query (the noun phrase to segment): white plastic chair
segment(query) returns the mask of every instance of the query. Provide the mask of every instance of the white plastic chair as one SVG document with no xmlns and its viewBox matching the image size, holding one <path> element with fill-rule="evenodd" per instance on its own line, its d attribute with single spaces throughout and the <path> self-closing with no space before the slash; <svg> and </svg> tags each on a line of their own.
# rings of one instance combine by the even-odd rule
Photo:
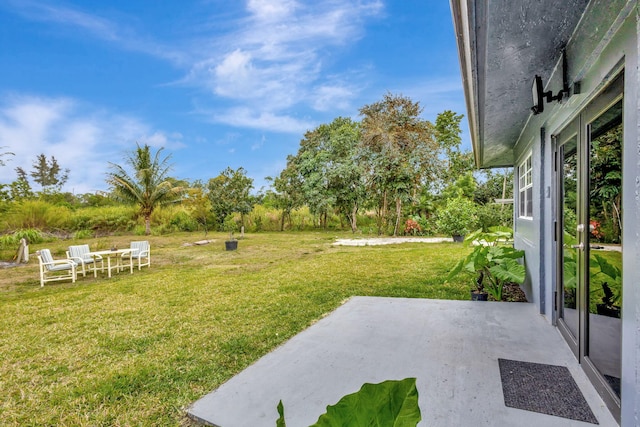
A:
<svg viewBox="0 0 640 427">
<path fill-rule="evenodd" d="M 65 280 L 71 279 L 74 284 L 76 280 L 76 263 L 73 261 L 68 259 L 54 260 L 49 249 L 42 249 L 36 253 L 39 261 L 40 277 L 41 288 L 43 287 L 45 282 Z"/>
<path fill-rule="evenodd" d="M 79 245 L 69 246 L 66 252 L 67 258 L 72 260 L 79 266 L 81 266 L 81 270 L 83 277 L 86 276 L 86 270 L 96 272 L 98 268 L 98 263 L 100 263 L 100 271 L 104 271 L 104 259 L 99 255 L 92 256 L 88 254 L 91 252 L 88 243 L 83 245 Z"/>
<path fill-rule="evenodd" d="M 150 246 L 148 241 L 133 241 L 130 246 L 131 252 L 124 253 L 122 256 L 123 260 L 128 258 L 131 264 L 137 259 L 137 266 L 140 271 L 142 266 L 150 266 L 151 261 L 150 250 Z"/>
</svg>

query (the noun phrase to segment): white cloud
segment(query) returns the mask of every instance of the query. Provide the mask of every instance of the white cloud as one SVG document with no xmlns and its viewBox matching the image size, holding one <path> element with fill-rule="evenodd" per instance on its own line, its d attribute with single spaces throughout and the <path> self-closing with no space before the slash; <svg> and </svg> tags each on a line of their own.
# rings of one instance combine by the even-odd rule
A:
<svg viewBox="0 0 640 427">
<path fill-rule="evenodd" d="M 32 168 L 32 163 L 39 154 L 44 154 L 48 158 L 55 157 L 61 167 L 70 169 L 69 180 L 64 190 L 79 193 L 92 192 L 106 189 L 105 174 L 108 170 L 109 162 L 122 163 L 125 152 L 134 148 L 136 143 L 146 143 L 155 147 L 179 148 L 184 145 L 180 134 L 155 130 L 148 124 L 134 117 L 107 113 L 67 98 L 48 98 L 28 96 L 14 96 L 6 98 L 4 103 L 0 105 L 0 145 L 8 147 L 2 150 L 15 153 L 10 163 L 0 169 L 0 183 L 10 183 L 16 178 L 15 167 L 21 167 L 28 173 Z"/>
<path fill-rule="evenodd" d="M 350 102 L 354 94 L 352 89 L 345 85 L 326 85 L 318 88 L 315 93 L 313 104 L 313 108 L 319 111 L 328 111 L 336 109 L 345 110 L 349 109 L 352 106 Z"/>
<path fill-rule="evenodd" d="M 316 126 L 311 120 L 302 120 L 292 117 L 284 115 L 279 115 L 269 112 L 263 112 L 257 111 L 247 108 L 234 108 L 220 113 L 216 113 L 211 116 L 213 121 L 237 127 L 250 128 L 285 133 L 303 133 Z"/>
<path fill-rule="evenodd" d="M 8 3 L 16 13 L 27 19 L 42 22 L 47 22 L 67 27 L 78 29 L 99 39 L 114 43 L 127 50 L 140 52 L 171 61 L 177 64 L 183 64 L 187 62 L 185 54 L 179 49 L 175 49 L 144 37 L 133 29 L 106 18 L 80 10 L 45 1 L 35 0 L 9 0 Z"/>
<path fill-rule="evenodd" d="M 57 3 L 51 0 L 9 0 L 4 6 L 27 20 L 47 23 L 53 27 L 68 31 L 79 31 L 83 34 L 111 43 L 123 49 L 140 52 L 167 60 L 176 66 L 185 70 L 185 77 L 178 83 L 192 85 L 206 89 L 213 97 L 210 102 L 216 105 L 215 110 L 228 109 L 216 115 L 216 121 L 230 125 L 261 129 L 266 131 L 289 132 L 307 129 L 308 123 L 288 116 L 286 111 L 306 109 L 347 111 L 362 89 L 360 81 L 350 69 L 341 76 L 323 77 L 341 48 L 352 44 L 365 35 L 365 26 L 367 22 L 380 16 L 384 10 L 383 0 L 246 0 L 242 17 L 224 15 L 224 22 L 218 24 L 220 9 L 214 6 L 214 12 L 202 12 L 203 20 L 217 25 L 201 26 L 197 30 L 183 29 L 181 41 L 173 37 L 163 43 L 145 35 L 140 19 L 128 18 L 122 13 L 118 14 L 119 19 L 110 19 L 108 15 L 91 13 L 88 6 L 81 8 Z"/>
<path fill-rule="evenodd" d="M 33 20 L 42 21 L 74 26 L 84 29 L 103 39 L 114 40 L 118 38 L 115 25 L 105 19 L 84 12 L 59 5 L 55 5 L 40 1 L 32 0 L 19 0 L 21 1 L 10 0 L 8 4 L 12 4 L 16 11 L 25 17 Z"/>
<path fill-rule="evenodd" d="M 247 8 L 257 19 L 267 21 L 282 20 L 282 19 L 290 16 L 298 6 L 297 2 L 290 0 L 249 0 L 247 4 Z"/>
<path fill-rule="evenodd" d="M 146 144 L 151 147 L 160 148 L 175 149 L 184 148 L 185 144 L 181 142 L 183 138 L 182 134 L 175 132 L 176 133 L 167 134 L 161 131 L 157 131 L 153 133 L 154 134 L 141 136 L 138 141 L 141 145 Z"/>
<path fill-rule="evenodd" d="M 264 136 L 263 134 L 260 141 L 253 144 L 252 143 L 251 150 L 252 151 L 256 151 L 263 147 L 266 140 L 265 134 Z"/>
<path fill-rule="evenodd" d="M 263 125 L 269 124 L 268 116 L 281 117 L 284 111 L 297 106 L 313 108 L 322 111 L 351 108 L 351 102 L 357 95 L 359 84 L 349 81 L 355 76 L 343 75 L 340 84 L 325 80 L 322 74 L 336 49 L 363 37 L 365 20 L 380 14 L 383 8 L 381 0 L 363 0 L 347 1 L 327 0 L 301 3 L 291 0 L 248 0 L 247 7 L 248 17 L 238 22 L 236 31 L 220 36 L 203 51 L 203 58 L 192 65 L 186 81 L 209 88 L 215 94 L 240 104 L 242 109 L 251 111 L 251 116 L 261 116 Z M 217 117 L 218 122 L 228 117 L 227 123 L 238 127 L 240 120 L 230 111 Z M 291 128 L 291 122 L 278 127 Z"/>
</svg>

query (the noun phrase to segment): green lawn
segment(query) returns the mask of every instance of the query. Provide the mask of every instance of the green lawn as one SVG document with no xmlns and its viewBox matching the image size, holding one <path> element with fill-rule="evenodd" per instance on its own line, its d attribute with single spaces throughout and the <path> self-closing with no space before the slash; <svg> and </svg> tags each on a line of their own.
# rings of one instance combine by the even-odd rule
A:
<svg viewBox="0 0 640 427">
<path fill-rule="evenodd" d="M 409 244 L 361 247 L 331 247 L 332 240 L 351 236 L 343 233 L 266 233 L 249 235 L 239 242 L 238 252 L 224 252 L 224 234 L 210 234 L 211 244 L 200 246 L 182 246 L 204 238 L 202 233 L 152 237 L 152 268 L 116 274 L 110 280 L 106 276 L 79 278 L 78 283 L 54 282 L 39 288 L 37 258 L 26 266 L 0 270 L 0 391 L 0 424 L 4 426 L 126 426 L 191 425 L 184 412 L 186 407 L 280 344 L 336 308 L 349 296 L 360 295 L 449 299 L 468 299 L 468 286 L 462 280 L 443 285 L 445 273 L 468 249 L 456 244 Z M 31 246 L 31 252 L 44 247 L 51 248 L 55 258 L 61 257 L 67 245 L 88 242 L 93 249 L 104 249 L 114 244 L 121 248 L 140 237 L 121 236 L 90 240 L 58 242 Z"/>
</svg>

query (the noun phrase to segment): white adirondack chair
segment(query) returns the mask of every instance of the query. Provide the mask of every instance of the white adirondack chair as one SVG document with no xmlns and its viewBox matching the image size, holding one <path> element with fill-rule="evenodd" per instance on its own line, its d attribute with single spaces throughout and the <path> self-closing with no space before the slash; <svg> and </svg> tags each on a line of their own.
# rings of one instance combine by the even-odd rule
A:
<svg viewBox="0 0 640 427">
<path fill-rule="evenodd" d="M 84 278 L 87 271 L 96 271 L 99 267 L 100 271 L 104 271 L 104 259 L 99 255 L 89 256 L 90 250 L 89 245 L 85 244 L 83 245 L 77 245 L 69 246 L 66 252 L 67 258 L 74 261 L 81 268 L 81 272 Z"/>
<path fill-rule="evenodd" d="M 44 282 L 66 280 L 71 279 L 74 284 L 76 280 L 76 264 L 74 261 L 67 259 L 54 260 L 49 249 L 42 249 L 37 252 L 39 262 L 40 278 L 41 287 L 44 286 Z"/>
<path fill-rule="evenodd" d="M 151 260 L 150 249 L 150 245 L 148 241 L 133 241 L 130 246 L 131 252 L 126 253 L 122 255 L 123 260 L 128 259 L 131 264 L 137 259 L 137 266 L 140 271 L 142 266 L 150 266 Z"/>
</svg>

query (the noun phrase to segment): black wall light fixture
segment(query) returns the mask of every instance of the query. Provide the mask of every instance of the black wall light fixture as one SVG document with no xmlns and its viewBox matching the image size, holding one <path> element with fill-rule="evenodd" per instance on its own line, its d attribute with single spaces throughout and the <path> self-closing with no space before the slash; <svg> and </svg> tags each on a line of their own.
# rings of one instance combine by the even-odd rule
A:
<svg viewBox="0 0 640 427">
<path fill-rule="evenodd" d="M 532 85 L 532 92 L 533 106 L 531 109 L 534 115 L 541 114 L 544 110 L 544 104 L 545 102 L 549 103 L 555 101 L 561 102 L 570 96 L 570 89 L 568 84 L 567 67 L 566 51 L 562 50 L 562 57 L 563 87 L 554 97 L 552 91 L 544 92 L 544 87 L 541 76 L 535 74 Z M 574 84 L 574 92 L 575 94 L 579 93 L 579 81 Z"/>
</svg>

